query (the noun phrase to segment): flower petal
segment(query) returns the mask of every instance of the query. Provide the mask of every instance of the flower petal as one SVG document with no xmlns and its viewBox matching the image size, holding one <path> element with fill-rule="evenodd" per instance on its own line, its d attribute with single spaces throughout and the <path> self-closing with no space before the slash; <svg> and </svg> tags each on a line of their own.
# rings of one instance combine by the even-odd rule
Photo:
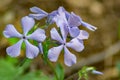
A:
<svg viewBox="0 0 120 80">
<path fill-rule="evenodd" d="M 71 27 L 70 29 L 69 27 L 69 32 L 71 37 L 77 37 L 79 35 L 80 31 L 78 27 Z"/>
<path fill-rule="evenodd" d="M 76 38 L 73 39 L 69 42 L 66 44 L 66 46 L 71 48 L 78 52 L 81 52 L 84 48 L 83 42 L 80 41 Z"/>
<path fill-rule="evenodd" d="M 75 15 L 72 11 L 68 19 L 68 22 L 70 27 L 79 26 L 81 25 L 81 22 L 82 20 L 79 16 Z"/>
<path fill-rule="evenodd" d="M 54 17 L 58 14 L 57 10 L 53 11 L 52 12 L 48 14 L 47 19 L 46 23 L 47 22 L 48 24 L 52 24 L 56 21 L 54 21 Z"/>
<path fill-rule="evenodd" d="M 53 21 L 56 22 L 57 26 L 59 27 L 63 27 L 65 23 L 66 24 L 68 25 L 67 20 L 65 13 L 65 11 L 63 7 L 59 7 L 58 10 L 58 15 L 57 13 L 55 17 L 54 15 Z"/>
<path fill-rule="evenodd" d="M 69 51 L 65 46 L 64 49 L 64 53 L 65 51 L 64 56 L 64 61 L 67 66 L 71 66 L 76 63 L 76 56 Z"/>
<path fill-rule="evenodd" d="M 63 12 L 65 14 L 64 19 L 65 17 L 67 21 L 70 15 L 70 13 L 65 10 L 63 6 L 60 6 L 58 9 L 58 13 L 61 14 Z"/>
<path fill-rule="evenodd" d="M 76 37 L 79 39 L 83 39 L 81 40 L 85 39 L 88 39 L 89 35 L 88 32 L 84 31 L 85 30 L 80 30 L 80 34 Z"/>
<path fill-rule="evenodd" d="M 23 29 L 24 35 L 26 35 L 30 29 L 34 26 L 35 22 L 33 18 L 26 16 L 21 19 L 21 24 Z"/>
<path fill-rule="evenodd" d="M 39 42 L 43 42 L 44 41 L 46 37 L 45 32 L 43 29 L 38 28 L 38 29 L 33 32 L 33 33 L 26 37 L 29 39 L 32 39 L 38 41 Z"/>
<path fill-rule="evenodd" d="M 51 60 L 49 61 L 56 62 L 62 49 L 63 49 L 63 45 L 59 45 L 61 46 L 51 48 L 50 50 L 49 48 L 48 54 L 48 58 Z"/>
<path fill-rule="evenodd" d="M 41 9 L 35 6 L 31 8 L 30 7 L 30 11 L 34 13 L 42 14 L 46 14 L 47 16 L 48 13 Z"/>
<path fill-rule="evenodd" d="M 93 70 L 92 73 L 94 74 L 103 75 L 103 73 L 99 71 Z"/>
<path fill-rule="evenodd" d="M 61 7 L 58 9 L 58 13 L 53 19 L 53 21 L 56 22 L 57 26 L 60 27 L 61 32 L 62 36 L 62 37 L 64 40 L 65 42 L 68 32 L 68 27 L 67 29 L 68 24 L 67 19 L 65 13 L 65 11 L 63 7 Z"/>
<path fill-rule="evenodd" d="M 32 59 L 36 57 L 38 55 L 39 51 L 38 47 L 35 46 L 28 42 L 28 40 L 25 40 L 26 48 L 26 57 Z"/>
<path fill-rule="evenodd" d="M 96 27 L 89 24 L 83 21 L 82 22 L 81 21 L 82 25 L 92 31 L 95 31 L 97 28 Z"/>
<path fill-rule="evenodd" d="M 64 14 L 66 10 L 61 6 L 58 8 L 58 14 L 62 14 L 60 13 Z"/>
<path fill-rule="evenodd" d="M 16 37 L 21 38 L 23 36 L 15 29 L 14 25 L 10 24 L 9 25 L 8 24 L 3 32 L 4 36 L 8 38 Z"/>
<path fill-rule="evenodd" d="M 66 25 L 62 27 L 60 27 L 60 32 L 61 30 L 62 37 L 64 41 L 65 42 L 66 42 L 67 34 L 68 36 L 68 31 L 69 31 L 67 26 Z"/>
<path fill-rule="evenodd" d="M 43 50 L 42 43 L 39 43 L 38 46 L 40 53 L 44 54 L 43 53 Z"/>
<path fill-rule="evenodd" d="M 64 14 L 59 14 L 61 15 L 57 15 L 53 18 L 53 22 L 56 22 L 57 27 L 63 27 L 65 23 L 66 25 L 67 23 L 67 22 L 64 17 L 66 15 Z"/>
<path fill-rule="evenodd" d="M 48 15 L 42 14 L 29 14 L 29 17 L 36 18 L 34 19 L 39 20 L 47 16 Z"/>
<path fill-rule="evenodd" d="M 20 51 L 23 40 L 18 41 L 16 44 L 15 44 L 11 46 L 6 49 L 7 54 L 12 57 L 16 57 L 20 55 Z"/>
<path fill-rule="evenodd" d="M 60 42 L 61 43 L 63 43 L 63 41 L 61 37 L 55 28 L 52 28 L 50 32 L 51 34 L 51 38 L 54 40 L 56 40 Z"/>
</svg>

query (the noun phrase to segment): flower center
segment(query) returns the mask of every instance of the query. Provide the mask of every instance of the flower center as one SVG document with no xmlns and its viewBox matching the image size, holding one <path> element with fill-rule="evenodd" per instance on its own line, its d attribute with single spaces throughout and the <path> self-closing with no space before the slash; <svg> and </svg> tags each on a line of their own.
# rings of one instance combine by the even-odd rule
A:
<svg viewBox="0 0 120 80">
<path fill-rule="evenodd" d="M 21 38 L 26 39 L 26 37 L 24 36 Z"/>
<path fill-rule="evenodd" d="M 66 44 L 67 43 L 63 43 L 64 47 Z"/>
</svg>

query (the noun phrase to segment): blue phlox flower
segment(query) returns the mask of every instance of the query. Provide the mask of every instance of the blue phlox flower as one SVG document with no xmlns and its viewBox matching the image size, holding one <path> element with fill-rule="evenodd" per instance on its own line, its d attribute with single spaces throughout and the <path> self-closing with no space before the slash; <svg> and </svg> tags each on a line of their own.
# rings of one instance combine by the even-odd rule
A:
<svg viewBox="0 0 120 80">
<path fill-rule="evenodd" d="M 59 10 L 62 10 L 66 12 L 67 15 L 67 13 L 63 7 L 59 7 L 58 10 L 53 11 L 50 13 L 48 13 L 39 8 L 35 6 L 31 8 L 30 7 L 30 11 L 34 13 L 33 14 L 29 14 L 29 16 L 36 19 L 36 20 L 40 20 L 45 17 L 47 17 L 46 23 L 47 22 L 49 24 L 51 24 L 55 22 L 53 19 L 53 18 L 57 16 L 58 13 L 59 15 Z"/>
<path fill-rule="evenodd" d="M 54 40 L 58 41 L 60 44 L 59 46 L 51 48 L 52 49 L 49 49 L 48 53 L 48 57 L 50 61 L 55 62 L 56 62 L 59 56 L 62 49 L 64 49 L 64 62 L 67 66 L 71 66 L 76 63 L 76 56 L 70 52 L 67 48 L 68 47 L 72 48 L 73 49 L 78 52 L 82 51 L 84 48 L 83 42 L 81 42 L 76 38 L 72 39 L 70 42 L 66 42 L 66 38 L 65 37 L 61 37 L 55 28 L 52 28 L 50 32 L 51 34 L 51 38 Z"/>
<path fill-rule="evenodd" d="M 69 29 L 67 31 L 69 32 L 70 36 L 74 38 L 78 36 L 80 32 L 80 30 L 78 26 L 82 25 L 87 28 L 93 31 L 97 29 L 97 28 L 83 21 L 80 17 L 73 13 L 74 12 L 69 13 L 66 11 L 65 10 L 63 7 L 61 7 L 58 9 L 58 13 L 53 19 L 55 23 L 56 23 L 58 27 L 66 27 Z"/>
<path fill-rule="evenodd" d="M 26 16 L 21 19 L 21 23 L 23 31 L 23 34 L 21 34 L 15 29 L 14 25 L 10 24 L 6 26 L 5 30 L 3 32 L 4 36 L 8 38 L 14 38 L 12 37 L 16 38 L 14 37 L 19 38 L 21 39 L 15 44 L 11 46 L 6 49 L 7 54 L 13 57 L 16 57 L 20 55 L 20 51 L 22 43 L 25 42 L 26 48 L 26 57 L 32 59 L 37 56 L 39 52 L 39 48 L 31 44 L 28 40 L 29 39 L 34 40 L 38 42 L 42 42 L 44 41 L 46 37 L 45 32 L 44 30 L 39 28 L 32 33 L 33 34 L 28 35 L 28 33 L 33 27 L 35 23 L 34 19 L 30 17 Z"/>
<path fill-rule="evenodd" d="M 47 22 L 50 24 L 54 23 L 54 22 L 58 25 L 56 26 L 60 26 L 63 24 L 59 25 L 59 24 L 61 21 L 65 21 L 64 23 L 68 24 L 68 25 L 70 29 L 69 30 L 71 37 L 77 37 L 75 36 L 79 34 L 78 27 L 78 26 L 82 25 L 90 30 L 95 31 L 97 28 L 85 22 L 78 16 L 72 12 L 70 13 L 66 11 L 63 7 L 59 7 L 58 10 L 53 11 L 50 13 L 48 13 L 37 7 L 33 7 L 29 9 L 31 10 L 30 11 L 34 13 L 35 14 L 29 14 L 29 16 L 38 20 L 43 19 L 41 18 L 47 17 Z M 67 20 L 69 22 L 66 23 Z M 76 35 L 75 33 L 76 30 Z M 62 18 L 64 19 L 61 19 Z"/>
<path fill-rule="evenodd" d="M 54 16 L 53 21 L 57 24 L 58 27 L 60 27 L 61 30 L 64 27 L 67 29 L 65 31 L 66 31 L 66 33 L 69 33 L 71 37 L 73 37 L 74 38 L 77 37 L 80 34 L 80 29 L 77 27 L 81 25 L 81 18 L 75 15 L 73 12 L 70 14 L 70 13 L 68 13 L 67 11 L 65 11 L 65 9 L 63 7 L 61 7 L 58 9 L 58 12 L 56 16 Z M 62 30 L 61 31 L 62 31 Z"/>
</svg>

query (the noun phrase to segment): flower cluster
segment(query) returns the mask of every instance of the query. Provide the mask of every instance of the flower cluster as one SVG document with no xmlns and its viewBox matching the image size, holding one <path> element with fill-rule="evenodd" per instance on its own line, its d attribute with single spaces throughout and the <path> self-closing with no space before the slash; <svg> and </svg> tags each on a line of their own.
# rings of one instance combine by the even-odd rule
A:
<svg viewBox="0 0 120 80">
<path fill-rule="evenodd" d="M 15 28 L 12 24 L 7 25 L 3 33 L 5 37 L 9 38 L 16 37 L 21 39 L 15 44 L 16 45 L 11 46 L 6 49 L 7 54 L 13 57 L 16 57 L 20 55 L 20 51 L 22 43 L 24 42 L 26 45 L 26 57 L 31 59 L 37 56 L 40 51 L 42 51 L 42 44 L 41 44 L 46 38 L 45 32 L 44 30 L 39 28 L 34 31 L 33 33 L 29 34 L 27 33 L 34 27 L 35 23 L 35 20 L 33 19 L 40 20 L 45 17 L 47 18 L 46 23 L 50 25 L 51 24 L 56 23 L 57 26 L 60 30 L 60 34 L 55 27 L 50 30 L 51 38 L 51 39 L 56 41 L 60 44 L 56 47 L 54 47 L 54 46 L 48 50 L 48 57 L 50 61 L 55 62 L 56 62 L 62 50 L 64 50 L 64 61 L 67 66 L 71 66 L 76 63 L 76 56 L 67 49 L 70 48 L 71 48 L 78 52 L 81 52 L 84 48 L 83 40 L 86 39 L 88 39 L 89 35 L 86 31 L 78 29 L 80 28 L 78 27 L 82 25 L 90 30 L 95 31 L 97 28 L 83 21 L 79 16 L 72 12 L 70 13 L 66 11 L 63 7 L 59 7 L 58 10 L 53 11 L 50 13 L 48 13 L 44 11 L 37 7 L 33 7 L 29 9 L 31 10 L 29 11 L 33 12 L 33 13 L 26 16 L 21 19 L 21 25 L 23 29 L 23 34 L 20 34 Z M 29 38 L 38 42 L 39 49 L 38 47 L 34 45 L 29 42 Z M 71 37 L 67 43 L 67 40 L 68 36 Z"/>
</svg>

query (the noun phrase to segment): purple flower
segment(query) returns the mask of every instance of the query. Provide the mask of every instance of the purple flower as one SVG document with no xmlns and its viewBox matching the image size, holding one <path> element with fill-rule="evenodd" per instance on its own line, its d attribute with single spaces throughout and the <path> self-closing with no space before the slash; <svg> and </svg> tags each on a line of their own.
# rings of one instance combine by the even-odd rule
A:
<svg viewBox="0 0 120 80">
<path fill-rule="evenodd" d="M 93 26 L 83 21 L 82 20 L 79 16 L 75 15 L 72 11 L 71 14 L 66 11 L 65 10 L 63 7 L 59 7 L 58 12 L 57 10 L 58 14 L 57 12 L 56 16 L 53 17 L 53 22 L 56 22 L 57 26 L 61 28 L 62 27 L 66 27 L 66 31 L 69 32 L 70 36 L 74 38 L 78 36 L 80 32 L 80 28 L 79 30 L 78 26 L 82 25 L 93 31 L 96 30 L 96 27 Z"/>
<path fill-rule="evenodd" d="M 70 35 L 72 36 L 70 37 L 75 37 L 79 34 L 79 30 L 78 26 L 82 25 L 87 28 L 93 31 L 95 31 L 97 28 L 85 22 L 78 16 L 72 12 L 70 13 L 66 11 L 63 7 L 59 7 L 58 10 L 53 11 L 50 13 L 48 13 L 37 7 L 36 7 L 29 8 L 31 9 L 29 10 L 35 14 L 29 14 L 29 16 L 38 20 L 43 19 L 41 18 L 47 17 L 47 21 L 50 25 L 51 24 L 55 22 L 59 28 L 62 24 L 63 26 L 63 23 L 61 22 L 63 22 L 68 26 Z"/>
<path fill-rule="evenodd" d="M 7 54 L 13 57 L 16 57 L 20 55 L 20 51 L 22 43 L 25 42 L 26 46 L 26 57 L 32 59 L 38 55 L 39 51 L 38 47 L 35 46 L 30 43 L 29 43 L 28 39 L 30 39 L 35 40 L 39 42 L 43 42 L 44 41 L 46 37 L 45 35 L 45 31 L 39 28 L 32 33 L 33 34 L 28 35 L 28 33 L 31 29 L 31 27 L 32 29 L 35 23 L 34 19 L 27 16 L 26 16 L 21 19 L 21 23 L 23 31 L 23 34 L 20 34 L 15 28 L 12 24 L 7 25 L 3 33 L 5 37 L 10 38 L 17 37 L 15 38 L 20 38 L 20 39 L 15 45 L 11 46 L 6 49 Z"/>
<path fill-rule="evenodd" d="M 54 23 L 53 18 L 58 14 L 58 10 L 53 11 L 50 13 L 48 13 L 37 7 L 34 7 L 30 8 L 30 11 L 34 13 L 33 14 L 29 14 L 29 17 L 35 18 L 36 20 L 40 20 L 45 17 L 47 17 L 47 23 L 51 24 Z M 65 8 L 61 7 L 59 7 L 63 9 Z"/>
<path fill-rule="evenodd" d="M 62 49 L 64 49 L 64 61 L 67 66 L 71 66 L 76 63 L 76 56 L 70 52 L 67 48 L 68 47 L 72 48 L 73 49 L 78 52 L 82 51 L 84 48 L 83 42 L 82 39 L 86 39 L 86 37 L 83 33 L 85 31 L 81 31 L 82 33 L 80 33 L 81 39 L 82 40 L 78 40 L 77 38 L 72 39 L 70 42 L 66 42 L 66 37 L 62 37 L 62 39 L 61 37 L 55 28 L 52 28 L 50 32 L 51 34 L 51 38 L 54 40 L 58 41 L 60 44 L 59 46 L 51 48 L 52 49 L 49 49 L 48 53 L 48 57 L 50 60 L 51 61 L 56 62 L 59 56 Z M 64 27 L 61 33 L 63 33 L 65 34 L 61 34 L 63 35 L 61 36 L 66 35 L 65 32 L 63 31 L 65 31 Z"/>
</svg>

